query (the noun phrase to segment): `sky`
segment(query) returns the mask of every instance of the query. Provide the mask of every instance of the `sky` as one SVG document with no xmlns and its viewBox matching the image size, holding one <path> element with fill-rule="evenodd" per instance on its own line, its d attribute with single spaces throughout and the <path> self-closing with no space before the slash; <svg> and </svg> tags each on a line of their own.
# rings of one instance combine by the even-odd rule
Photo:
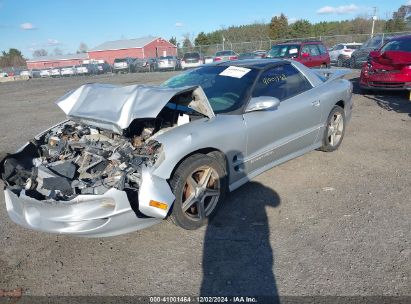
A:
<svg viewBox="0 0 411 304">
<path fill-rule="evenodd" d="M 181 41 L 186 33 L 194 37 L 201 31 L 208 32 L 233 25 L 249 24 L 255 22 L 269 22 L 272 17 L 284 13 L 291 22 L 300 19 L 306 19 L 313 23 L 323 21 L 352 19 L 358 16 L 372 16 L 374 5 L 377 9 L 378 18 L 387 19 L 403 4 L 411 4 L 411 0 L 366 0 L 354 1 L 311 0 L 303 4 L 299 1 L 255 0 L 216 0 L 198 1 L 188 0 L 158 1 L 94 0 L 41 0 L 37 1 L 29 0 L 0 0 L 0 51 L 15 48 L 21 50 L 26 58 L 31 58 L 33 50 L 43 48 L 51 52 L 57 47 L 65 53 L 74 53 L 83 41 L 90 49 L 108 40 L 128 39 L 151 35 L 168 39 L 173 36 L 177 37 L 177 41 Z"/>
</svg>

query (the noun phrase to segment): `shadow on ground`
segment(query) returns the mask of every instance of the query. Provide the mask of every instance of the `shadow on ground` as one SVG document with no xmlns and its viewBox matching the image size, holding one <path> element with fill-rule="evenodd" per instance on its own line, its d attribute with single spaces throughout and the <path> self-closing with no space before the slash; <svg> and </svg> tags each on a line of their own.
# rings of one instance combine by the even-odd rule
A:
<svg viewBox="0 0 411 304">
<path fill-rule="evenodd" d="M 273 272 L 274 255 L 269 240 L 269 227 L 266 208 L 274 208 L 280 205 L 280 196 L 272 190 L 257 182 L 250 182 L 229 195 L 207 228 L 205 237 L 203 259 L 203 280 L 200 293 L 203 296 L 261 296 L 273 303 L 278 302 L 278 297 L 275 276 Z"/>
<path fill-rule="evenodd" d="M 368 99 L 375 101 L 377 105 L 385 110 L 389 111 L 393 111 L 399 113 L 407 113 L 411 118 L 411 102 L 409 99 L 409 91 L 398 91 L 368 90 L 365 95 L 361 90 L 359 86 L 359 77 L 350 80 L 353 84 L 353 93 L 356 94 L 363 95 Z"/>
</svg>

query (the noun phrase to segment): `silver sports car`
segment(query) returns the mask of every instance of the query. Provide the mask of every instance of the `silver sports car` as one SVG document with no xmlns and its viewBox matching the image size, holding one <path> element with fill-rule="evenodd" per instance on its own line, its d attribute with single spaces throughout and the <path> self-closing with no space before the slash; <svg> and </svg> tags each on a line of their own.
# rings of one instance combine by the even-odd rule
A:
<svg viewBox="0 0 411 304">
<path fill-rule="evenodd" d="M 5 184 L 5 198 L 7 210 L 11 219 L 24 227 L 42 231 L 96 237 L 116 235 L 144 228 L 169 218 L 184 229 L 195 229 L 205 224 L 223 202 L 226 191 L 234 190 L 261 173 L 279 164 L 313 150 L 334 151 L 340 146 L 352 109 L 352 84 L 343 78 L 350 70 L 311 70 L 295 61 L 263 59 L 255 59 L 206 65 L 171 78 L 160 86 L 131 85 L 123 87 L 99 84 L 86 84 L 60 98 L 56 103 L 67 115 L 67 120 L 41 133 L 13 154 L 8 155 L 0 162 L 0 175 Z"/>
</svg>

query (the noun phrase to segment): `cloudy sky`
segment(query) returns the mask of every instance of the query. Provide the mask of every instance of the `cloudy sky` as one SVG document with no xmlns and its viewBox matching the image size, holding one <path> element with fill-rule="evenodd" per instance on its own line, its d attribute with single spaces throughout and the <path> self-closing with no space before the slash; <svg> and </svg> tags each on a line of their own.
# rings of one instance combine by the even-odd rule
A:
<svg viewBox="0 0 411 304">
<path fill-rule="evenodd" d="M 76 0 L 45 0 L 39 1 L 21 0 L 17 1 L 9 0 L 0 0 L 0 50 L 7 50 L 12 47 L 20 49 L 26 57 L 30 58 L 33 50 L 41 48 L 51 51 L 57 47 L 65 53 L 75 52 L 82 41 L 91 48 L 105 41 L 126 38 L 133 38 L 150 35 L 159 36 L 168 39 L 175 35 L 179 41 L 185 33 L 190 33 L 193 37 L 201 31 L 207 32 L 232 25 L 246 24 L 258 21 L 268 22 L 272 16 L 285 13 L 291 21 L 299 19 L 306 19 L 312 22 L 349 19 L 359 16 L 371 16 L 374 6 L 378 7 L 378 14 L 380 18 L 387 18 L 403 4 L 408 1 L 393 0 L 389 1 L 373 0 L 350 1 L 314 0 L 303 2 L 298 1 L 254 0 L 211 0 L 200 2 L 189 0 L 160 1 L 152 2 L 118 0 L 114 1 L 88 0 L 84 1 Z"/>
</svg>

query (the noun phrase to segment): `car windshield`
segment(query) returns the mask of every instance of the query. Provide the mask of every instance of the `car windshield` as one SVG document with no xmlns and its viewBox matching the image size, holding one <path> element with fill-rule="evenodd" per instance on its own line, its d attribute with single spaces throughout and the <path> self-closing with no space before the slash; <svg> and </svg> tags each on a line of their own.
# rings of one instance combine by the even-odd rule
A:
<svg viewBox="0 0 411 304">
<path fill-rule="evenodd" d="M 216 52 L 215 56 L 216 55 L 217 56 L 227 56 L 234 55 L 236 54 L 232 51 L 219 51 L 221 52 Z"/>
<path fill-rule="evenodd" d="M 381 52 L 390 51 L 398 51 L 411 52 L 411 39 L 401 39 L 399 40 L 393 40 L 389 42 L 382 47 Z"/>
<path fill-rule="evenodd" d="M 299 53 L 300 49 L 300 45 L 294 45 L 289 44 L 285 45 L 277 45 L 273 46 L 269 52 L 267 54 L 267 58 L 290 58 L 297 57 Z"/>
<path fill-rule="evenodd" d="M 115 59 L 114 62 L 116 63 L 128 61 L 127 60 L 126 58 L 117 58 L 119 59 Z"/>
<path fill-rule="evenodd" d="M 161 56 L 160 59 L 173 59 L 173 56 Z"/>
<path fill-rule="evenodd" d="M 201 86 L 205 93 L 209 101 L 212 108 L 215 113 L 225 113 L 237 110 L 243 105 L 244 100 L 254 81 L 258 72 L 257 70 L 251 69 L 241 77 L 237 78 L 235 74 L 231 74 L 232 76 L 225 76 L 219 75 L 224 71 L 230 67 L 224 66 L 204 66 L 176 76 L 171 78 L 162 84 L 162 86 L 173 88 L 188 86 Z M 227 71 L 226 75 L 230 75 Z"/>
</svg>

